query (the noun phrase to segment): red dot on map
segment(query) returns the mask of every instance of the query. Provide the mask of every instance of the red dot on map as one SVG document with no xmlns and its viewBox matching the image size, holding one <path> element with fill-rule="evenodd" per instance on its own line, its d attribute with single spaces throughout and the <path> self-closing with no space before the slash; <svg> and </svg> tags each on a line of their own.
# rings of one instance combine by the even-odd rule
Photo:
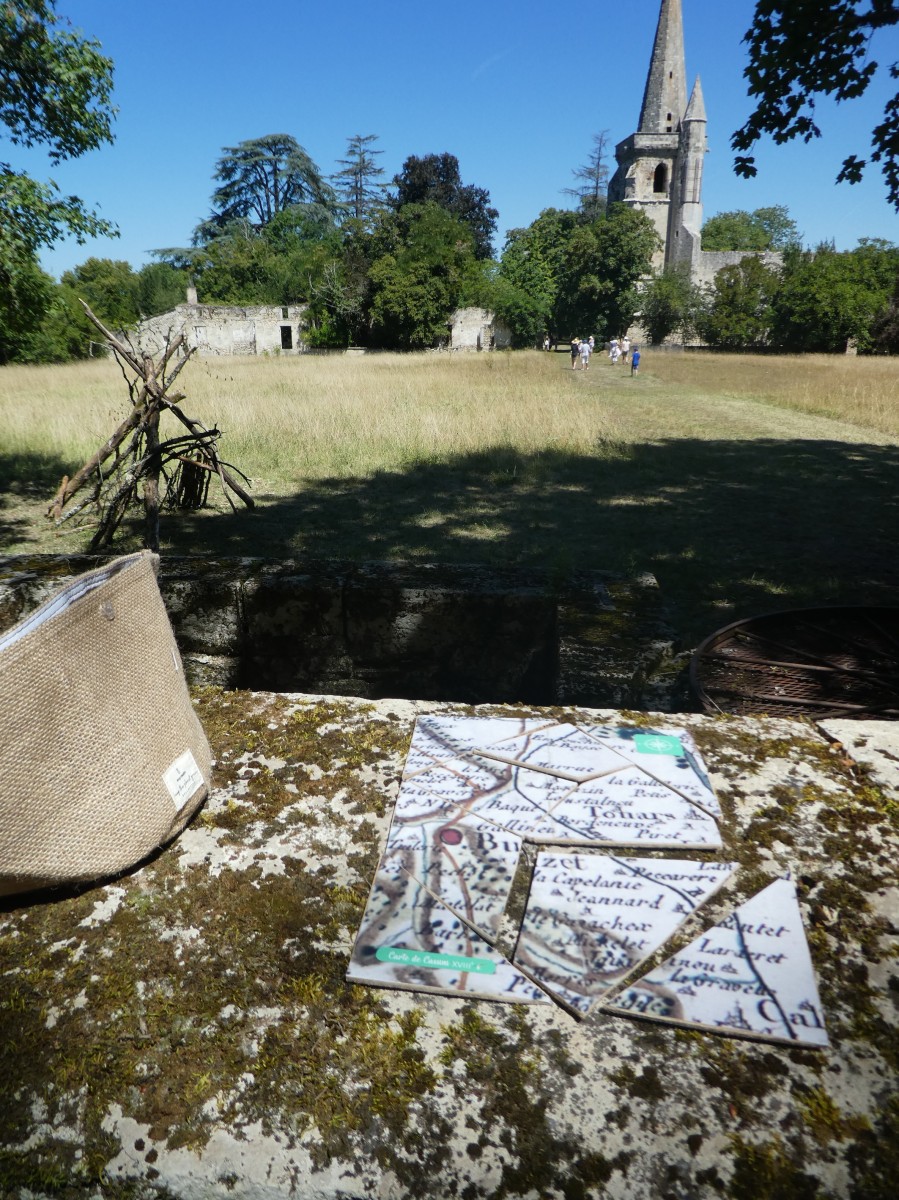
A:
<svg viewBox="0 0 899 1200">
<path fill-rule="evenodd" d="M 462 839 L 462 833 L 457 829 L 449 827 L 440 831 L 439 837 L 442 842 L 449 845 L 457 845 L 461 843 Z"/>
</svg>

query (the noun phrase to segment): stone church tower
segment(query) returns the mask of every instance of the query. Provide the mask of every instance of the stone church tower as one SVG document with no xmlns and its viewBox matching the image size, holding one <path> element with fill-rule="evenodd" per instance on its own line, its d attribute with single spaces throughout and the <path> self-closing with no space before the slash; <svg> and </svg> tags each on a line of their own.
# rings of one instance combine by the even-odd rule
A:
<svg viewBox="0 0 899 1200">
<path fill-rule="evenodd" d="M 663 244 L 653 261 L 653 269 L 680 264 L 688 265 L 694 279 L 704 276 L 700 240 L 702 221 L 702 180 L 706 142 L 706 114 L 699 78 L 688 102 L 687 93 L 681 0 L 662 0 L 654 47 L 637 131 L 617 145 L 615 153 L 618 167 L 609 184 L 608 198 L 641 209 L 652 221 Z"/>
</svg>

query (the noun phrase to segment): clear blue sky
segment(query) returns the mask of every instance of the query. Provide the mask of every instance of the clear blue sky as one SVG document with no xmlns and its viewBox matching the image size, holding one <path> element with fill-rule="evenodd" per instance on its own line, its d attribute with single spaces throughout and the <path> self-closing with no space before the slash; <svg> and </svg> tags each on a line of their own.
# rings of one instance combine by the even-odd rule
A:
<svg viewBox="0 0 899 1200">
<path fill-rule="evenodd" d="M 335 171 L 351 134 L 377 134 L 388 179 L 410 154 L 451 152 L 459 158 L 463 181 L 487 188 L 500 215 L 498 251 L 505 230 L 530 223 L 545 206 L 564 206 L 572 169 L 587 160 L 593 133 L 608 129 L 613 144 L 636 129 L 660 0 L 590 0 L 571 10 L 536 0 L 459 0 L 448 6 L 413 0 L 343 0 L 339 5 L 303 0 L 266 5 L 229 0 L 58 0 L 58 11 L 100 43 L 115 63 L 116 143 L 51 171 L 39 151 L 19 152 L 0 141 L 3 157 L 81 198 L 120 226 L 120 239 L 61 244 L 41 257 L 55 276 L 93 254 L 124 259 L 139 268 L 154 248 L 188 244 L 192 228 L 209 213 L 213 169 L 223 146 L 281 131 L 295 136 L 326 174 Z M 701 74 L 710 121 L 704 195 L 706 218 L 719 211 L 786 203 L 808 244 L 833 237 L 839 248 L 851 248 L 862 235 L 899 241 L 898 214 L 887 205 L 882 177 L 875 170 L 857 187 L 832 182 L 846 153 L 867 153 L 870 129 L 880 118 L 891 81 L 885 78 L 860 101 L 818 108 L 825 137 L 809 146 L 760 147 L 758 179 L 742 181 L 733 174 L 729 138 L 751 111 L 742 76 L 746 55 L 742 40 L 755 9 L 752 0 L 683 0 L 688 81 Z M 871 53 L 881 62 L 899 60 L 899 32 L 894 27 L 875 40 Z"/>
</svg>

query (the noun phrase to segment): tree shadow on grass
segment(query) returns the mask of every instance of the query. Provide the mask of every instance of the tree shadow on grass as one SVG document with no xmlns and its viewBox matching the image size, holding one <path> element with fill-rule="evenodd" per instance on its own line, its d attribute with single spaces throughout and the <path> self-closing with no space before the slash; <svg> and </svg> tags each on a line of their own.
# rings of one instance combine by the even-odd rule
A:
<svg viewBox="0 0 899 1200">
<path fill-rule="evenodd" d="M 528 456 L 501 448 L 358 478 L 332 478 L 308 484 L 292 496 L 264 498 L 258 511 L 220 515 L 184 514 L 163 523 L 166 552 L 367 559 L 405 559 L 535 566 L 563 575 L 573 568 L 652 573 L 658 578 L 673 624 L 685 646 L 738 617 L 778 608 L 835 603 L 899 603 L 899 564 L 897 558 L 899 447 L 802 440 L 711 441 L 679 439 L 599 450 L 595 456 L 549 452 Z"/>
<path fill-rule="evenodd" d="M 39 549 L 41 530 L 35 523 L 38 518 L 43 519 L 43 514 L 57 490 L 64 474 L 72 470 L 71 464 L 54 455 L 30 453 L 0 453 L 0 551 L 16 546 L 17 553 L 22 553 L 22 545 L 34 544 L 35 550 Z"/>
</svg>

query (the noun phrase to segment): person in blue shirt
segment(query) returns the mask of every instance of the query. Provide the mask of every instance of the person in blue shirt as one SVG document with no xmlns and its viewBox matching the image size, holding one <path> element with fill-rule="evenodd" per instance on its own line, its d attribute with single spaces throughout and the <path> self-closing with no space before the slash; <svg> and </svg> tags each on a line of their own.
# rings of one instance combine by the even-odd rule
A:
<svg viewBox="0 0 899 1200">
<path fill-rule="evenodd" d="M 638 346 L 634 346 L 631 355 L 631 375 L 635 377 L 638 373 L 641 354 Z"/>
</svg>

